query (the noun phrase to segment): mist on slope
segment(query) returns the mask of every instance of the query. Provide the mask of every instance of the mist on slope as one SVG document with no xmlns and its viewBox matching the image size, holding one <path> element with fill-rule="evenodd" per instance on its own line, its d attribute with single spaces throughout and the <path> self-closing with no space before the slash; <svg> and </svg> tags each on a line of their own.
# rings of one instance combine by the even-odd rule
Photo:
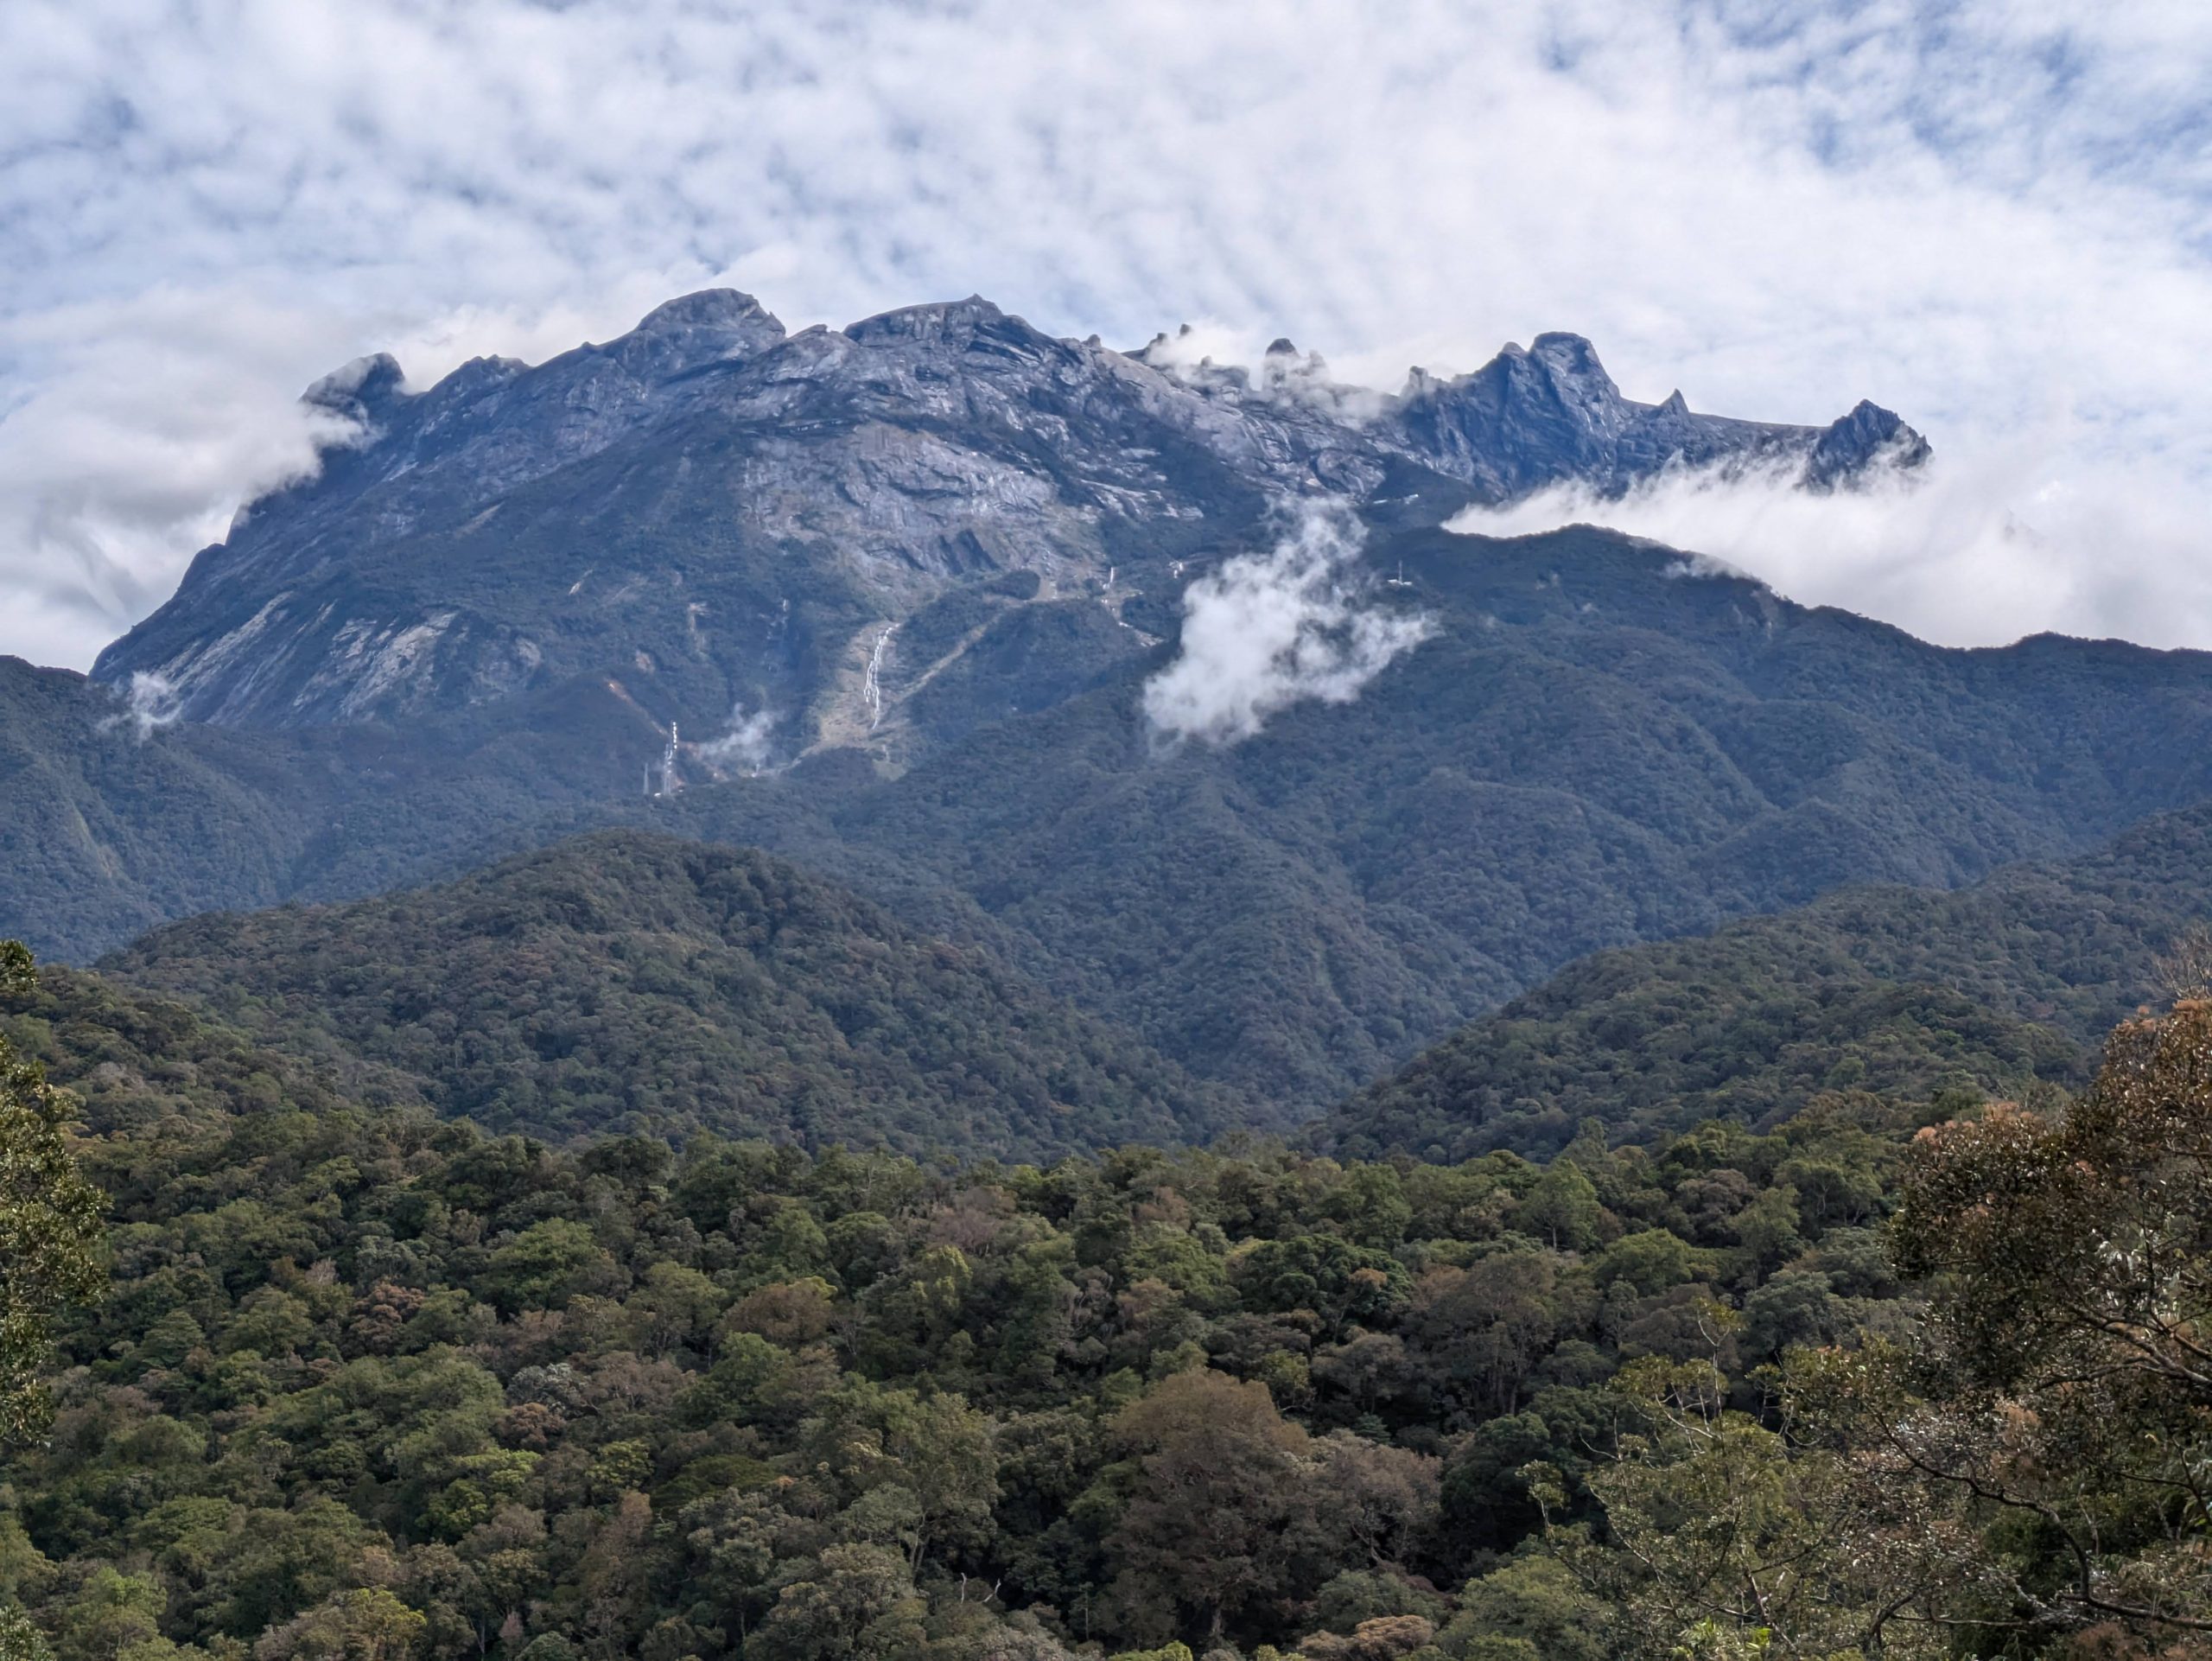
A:
<svg viewBox="0 0 2212 1661">
<path fill-rule="evenodd" d="M 2205 646 L 2212 633 L 2212 489 L 2202 480 L 2178 481 L 2171 468 L 2070 450 L 2052 435 L 1958 453 L 1942 449 L 1917 474 L 1878 474 L 1861 487 L 1819 494 L 1796 487 L 1796 469 L 1667 472 L 1611 499 L 1580 484 L 1551 488 L 1500 508 L 1469 507 L 1449 522 L 1448 529 L 1491 537 L 1523 536 L 1578 523 L 1602 525 L 1696 554 L 1759 580 L 1799 603 L 1837 606 L 1894 624 L 1932 642 L 1961 646 L 2000 646 L 2040 632 L 2118 637 L 2154 646 Z"/>
<path fill-rule="evenodd" d="M 1189 739 L 1224 746 L 1255 735 L 1269 716 L 1300 701 L 1348 703 L 1394 660 L 1427 639 L 1433 628 L 1428 617 L 1375 605 L 1356 566 L 1365 533 L 1346 504 L 1332 501 L 1298 505 L 1287 531 L 1268 552 L 1234 557 L 1185 589 L 1180 654 L 1145 685 L 1143 707 L 1155 734 L 1170 742 Z"/>
</svg>

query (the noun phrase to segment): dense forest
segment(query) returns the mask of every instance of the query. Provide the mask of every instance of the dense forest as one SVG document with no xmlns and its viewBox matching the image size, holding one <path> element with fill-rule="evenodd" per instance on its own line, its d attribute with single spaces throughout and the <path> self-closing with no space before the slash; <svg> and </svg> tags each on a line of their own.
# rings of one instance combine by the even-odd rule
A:
<svg viewBox="0 0 2212 1661">
<path fill-rule="evenodd" d="M 1776 1123 L 1827 1089 L 1849 1088 L 1914 1098 L 1958 1086 L 2011 1096 L 2088 1082 L 2106 1033 L 2171 979 L 2159 962 L 2212 911 L 2212 811 L 2198 808 L 2149 818 L 2105 847 L 2063 861 L 2011 866 L 1972 888 L 1947 891 L 1889 886 L 1846 890 L 1792 911 L 1745 920 L 1710 933 L 1594 954 L 1461 1030 L 1344 1103 L 1307 1134 L 1313 1147 L 1335 1154 L 1461 1159 L 1499 1147 L 1541 1158 L 1564 1147 L 1588 1116 L 1602 1117 L 1615 1140 L 1672 1136 L 1710 1117 Z"/>
<path fill-rule="evenodd" d="M 270 1048 L 327 1063 L 364 1103 L 424 1102 L 443 1116 L 556 1140 L 588 1133 L 750 1136 L 969 1158 L 1046 1159 L 1118 1142 L 1202 1142 L 1236 1127 L 1293 1134 L 1285 1104 L 1209 1083 L 1017 966 L 998 942 L 930 936 L 841 886 L 766 855 L 626 830 L 582 837 L 430 888 L 329 906 L 206 916 L 163 928 L 102 961 L 103 971 L 146 990 L 196 999 Z M 1706 934 L 1594 954 L 1456 1033 L 1296 1134 L 1314 1152 L 1459 1161 L 1498 1149 L 1545 1160 L 1599 1117 L 1612 1138 L 1655 1144 L 1716 1117 L 1768 1128 L 1835 1089 L 1918 1101 L 1955 1088 L 2014 1098 L 2087 1083 L 2105 1032 L 2153 993 L 2159 947 L 2212 907 L 2212 811 L 2156 815 L 2103 849 L 2061 862 L 2011 867 L 1964 890 L 1862 888 Z M 1128 950 L 1149 949 L 1141 919 L 1130 917 Z"/>
<path fill-rule="evenodd" d="M 417 1095 L 446 1116 L 557 1139 L 599 1130 L 680 1137 L 699 1130 L 978 1156 L 1044 1157 L 1115 1141 L 1199 1141 L 1254 1115 L 1122 1032 L 1082 1014 L 988 953 L 913 933 L 878 906 L 772 856 L 634 830 L 583 837 L 432 888 L 339 905 L 201 917 L 159 930 L 106 963 L 136 983 L 196 996 L 273 1045 L 345 1062 L 386 1091 Z"/>
<path fill-rule="evenodd" d="M 723 1140 L 597 1136 L 556 1147 L 350 1096 L 353 1082 L 194 1009 L 87 975 L 15 971 L 4 998 L 10 1149 L 63 1149 L 106 1203 L 105 1282 L 32 1272 L 22 1245 L 86 1222 L 66 1161 L 0 1158 L 0 1317 L 38 1341 L 48 1424 L 24 1414 L 0 1482 L 0 1644 L 55 1661 L 683 1658 L 1300 1657 L 1314 1661 L 1949 1654 L 2187 1655 L 2212 1620 L 2205 1556 L 2203 1301 L 2212 1281 L 2212 1009 L 2190 1002 L 2123 1028 L 2093 1085 L 2023 1107 L 1830 1089 L 1764 1132 L 1717 1121 L 1646 1145 L 1612 1145 L 1593 1123 L 1544 1164 L 1501 1150 L 1456 1163 L 1338 1161 L 1249 1139 L 1201 1151 L 1131 1147 L 1036 1167 Z"/>
</svg>

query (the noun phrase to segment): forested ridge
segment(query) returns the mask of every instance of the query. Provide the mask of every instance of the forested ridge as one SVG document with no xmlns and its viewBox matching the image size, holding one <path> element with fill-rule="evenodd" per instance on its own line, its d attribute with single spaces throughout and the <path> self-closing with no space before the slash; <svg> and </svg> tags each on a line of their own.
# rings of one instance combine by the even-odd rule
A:
<svg viewBox="0 0 2212 1661">
<path fill-rule="evenodd" d="M 2207 1261 L 2212 1010 L 2193 1002 L 2125 1029 L 2102 1077 L 2075 1100 L 2045 1086 L 2031 1108 L 1829 1089 L 1764 1131 L 1719 1120 L 1643 1144 L 1614 1145 L 1594 1122 L 1546 1163 L 1500 1150 L 1455 1163 L 1342 1161 L 1249 1140 L 1201 1152 L 1133 1146 L 1045 1165 L 920 1164 L 895 1155 L 723 1140 L 593 1136 L 559 1148 L 446 1120 L 171 1001 L 67 971 L 7 990 L 0 1028 L 25 1059 L 11 1088 L 80 1118 L 75 1161 L 109 1201 L 107 1282 L 54 1325 L 49 1432 L 16 1444 L 0 1469 L 0 1628 L 15 1653 L 80 1661 L 899 1658 L 1049 1661 L 1079 1654 L 1446 1661 L 1687 1655 L 2188 1654 L 2202 1614 L 2197 1454 L 2209 1396 L 2189 1363 Z"/>
<path fill-rule="evenodd" d="M 421 1098 L 443 1113 L 553 1139 L 603 1130 L 683 1136 L 695 1130 L 958 1155 L 1047 1156 L 1121 1141 L 1201 1142 L 1232 1127 L 1287 1130 L 1287 1104 L 1196 1079 L 1126 1028 L 1087 1015 L 985 940 L 931 938 L 851 892 L 769 856 L 630 830 L 583 837 L 432 888 L 340 905 L 203 917 L 162 929 L 104 962 L 117 977 L 201 1001 L 273 1048 L 328 1063 L 369 1101 Z M 1457 1033 L 1297 1134 L 1321 1152 L 1460 1160 L 1497 1149 L 1548 1158 L 1596 1117 L 1613 1140 L 1662 1141 L 1712 1117 L 1772 1125 L 1833 1089 L 1921 1100 L 1948 1088 L 2009 1096 L 2088 1081 L 2106 1029 L 2155 994 L 2161 950 L 2212 911 L 2212 810 L 2149 818 L 2105 848 L 2064 861 L 2009 867 L 1968 888 L 1862 888 L 1701 935 L 1595 954 Z"/>
<path fill-rule="evenodd" d="M 1130 1035 L 1084 1015 L 985 951 L 917 934 L 871 902 L 759 851 L 711 847 L 643 831 L 585 836 L 430 889 L 334 906 L 207 916 L 161 929 L 106 964 L 135 983 L 195 996 L 275 1047 L 362 1069 L 455 1117 L 556 1139 L 603 1130 L 683 1137 L 698 1130 L 956 1155 L 1044 1156 L 1119 1140 L 1199 1141 L 1262 1111 L 1188 1076 Z"/>
<path fill-rule="evenodd" d="M 2156 996 L 2167 976 L 2160 961 L 2212 916 L 2212 809 L 2154 816 L 2097 850 L 2064 861 L 2008 867 L 1974 887 L 1946 892 L 1897 886 L 1846 890 L 1789 912 L 1744 920 L 1710 933 L 1594 954 L 1427 1050 L 1405 1068 L 1352 1097 L 1307 1133 L 1313 1145 L 1338 1153 L 1461 1158 L 1501 1146 L 1535 1157 L 1562 1148 L 1588 1116 L 1600 1116 L 1615 1138 L 1663 1137 L 1712 1116 L 1773 1123 L 1831 1088 L 1916 1097 L 1952 1086 L 2007 1095 L 2087 1082 L 2108 1028 Z"/>
</svg>

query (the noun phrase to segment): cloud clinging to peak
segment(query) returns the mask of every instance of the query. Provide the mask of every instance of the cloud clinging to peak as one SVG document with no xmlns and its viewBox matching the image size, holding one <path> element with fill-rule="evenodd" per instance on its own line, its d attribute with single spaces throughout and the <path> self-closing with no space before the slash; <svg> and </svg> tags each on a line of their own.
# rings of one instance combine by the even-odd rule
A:
<svg viewBox="0 0 2212 1661">
<path fill-rule="evenodd" d="M 1186 319 L 1255 350 L 1277 334 L 1325 352 L 1338 372 L 1393 386 L 1408 363 L 1461 370 L 1548 327 L 1588 334 L 1630 394 L 1758 418 L 1826 421 L 1870 395 L 1929 432 L 1943 465 L 1987 481 L 2025 444 L 2059 435 L 2020 475 L 2042 505 L 2035 557 L 2011 565 L 1983 532 L 1936 535 L 1920 557 L 2020 585 L 2024 623 L 2212 643 L 2212 604 L 2173 565 L 2205 556 L 2192 528 L 2212 502 L 2212 156 L 2202 113 L 2212 74 L 2212 13 L 2174 3 L 2084 10 L 2044 0 L 1926 7 L 1904 0 L 1690 0 L 1635 8 L 1592 0 L 1408 1 L 1382 28 L 1357 0 L 1035 7 L 1012 0 L 16 0 L 0 10 L 0 649 L 75 664 L 161 598 L 240 500 L 309 464 L 299 388 L 346 359 L 391 348 L 419 383 L 482 351 L 534 358 L 620 330 L 670 293 L 719 281 L 753 290 L 795 326 L 979 290 L 1048 328 L 1134 345 Z M 1938 637 L 1964 629 L 1960 582 L 1882 582 L 1844 563 L 1805 579 Z M 2155 553 L 2081 540 L 2106 510 L 2149 500 Z"/>
</svg>

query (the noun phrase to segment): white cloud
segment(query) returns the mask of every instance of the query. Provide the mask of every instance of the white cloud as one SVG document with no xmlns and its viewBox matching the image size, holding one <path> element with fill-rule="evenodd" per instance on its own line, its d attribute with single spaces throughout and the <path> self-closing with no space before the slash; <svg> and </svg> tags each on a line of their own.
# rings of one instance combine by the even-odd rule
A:
<svg viewBox="0 0 2212 1661">
<path fill-rule="evenodd" d="M 1519 536 L 1575 523 L 1599 524 L 1692 552 L 1683 575 L 1745 574 L 1803 603 L 1836 605 L 1895 623 L 1924 638 L 1955 646 L 1998 646 L 2044 632 L 2119 637 L 2159 647 L 2212 645 L 2212 559 L 2207 559 L 2212 491 L 2149 466 L 2108 456 L 2072 455 L 2046 436 L 1940 460 L 1919 475 L 1893 475 L 1865 489 L 1815 496 L 1796 487 L 1794 468 L 1732 477 L 1719 473 L 1670 472 L 1612 500 L 1579 487 L 1552 488 L 1500 510 L 1468 509 L 1447 528 L 1489 536 Z"/>
<path fill-rule="evenodd" d="M 773 751 L 772 736 L 779 718 L 775 712 L 764 709 L 748 712 L 741 701 L 734 704 L 724 731 L 698 747 L 697 754 L 717 773 L 728 768 L 755 775 L 769 767 Z"/>
<path fill-rule="evenodd" d="M 1178 658 L 1145 684 L 1144 709 L 1155 733 L 1171 741 L 1190 739 L 1227 745 L 1256 735 L 1268 717 L 1299 702 L 1350 703 L 1394 660 L 1429 636 L 1433 626 L 1427 616 L 1372 605 L 1362 574 L 1354 569 L 1363 540 L 1363 528 L 1342 502 L 1306 502 L 1291 508 L 1292 526 L 1268 553 L 1239 556 L 1188 585 Z"/>
<path fill-rule="evenodd" d="M 419 382 L 480 351 L 533 357 L 618 331 L 667 294 L 719 279 L 753 288 L 795 325 L 980 290 L 1050 328 L 1134 345 L 1187 317 L 1249 347 L 1284 333 L 1357 376 L 1394 385 L 1408 362 L 1464 368 L 1547 327 L 1588 333 L 1630 394 L 1768 419 L 1827 420 L 1864 394 L 1901 410 L 1978 491 L 2062 410 L 2063 435 L 2005 503 L 2044 532 L 2034 557 L 1938 538 L 1923 554 L 1954 574 L 1858 587 L 1868 562 L 1807 570 L 1822 593 L 1875 611 L 1911 589 L 1918 627 L 1957 635 L 1980 610 L 1975 583 L 1993 568 L 2060 599 L 2037 613 L 2084 633 L 2147 628 L 2212 645 L 2193 520 L 2212 471 L 2212 171 L 2202 117 L 2212 11 L 2170 1 L 2088 10 L 2046 0 L 1923 7 L 1910 0 L 1407 1 L 1382 25 L 1360 0 L 1032 5 L 1022 0 L 10 0 L 0 30 L 0 649 L 73 664 L 158 600 L 243 495 L 298 468 L 308 451 L 293 395 L 335 363 L 391 347 Z M 2149 543 L 2075 535 L 2140 510 Z"/>
<path fill-rule="evenodd" d="M 181 717 L 181 708 L 174 684 L 163 676 L 148 671 L 133 671 L 124 694 L 124 710 L 100 722 L 100 730 L 106 731 L 128 724 L 140 744 L 148 741 L 155 732 L 174 724 Z"/>
</svg>

